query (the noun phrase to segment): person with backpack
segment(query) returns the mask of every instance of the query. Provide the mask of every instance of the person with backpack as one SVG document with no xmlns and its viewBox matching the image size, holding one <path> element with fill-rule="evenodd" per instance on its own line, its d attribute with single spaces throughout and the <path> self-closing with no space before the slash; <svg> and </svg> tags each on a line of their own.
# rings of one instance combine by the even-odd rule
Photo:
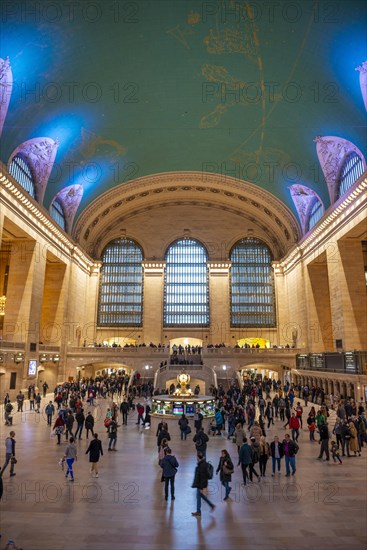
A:
<svg viewBox="0 0 367 550">
<path fill-rule="evenodd" d="M 189 423 L 188 419 L 187 418 L 184 413 L 183 413 L 181 417 L 178 422 L 178 424 L 180 428 L 181 440 L 186 440 L 187 438 L 187 434 Z"/>
<path fill-rule="evenodd" d="M 176 458 L 172 453 L 171 449 L 168 446 L 165 451 L 165 455 L 161 461 L 160 465 L 163 471 L 162 475 L 165 481 L 165 500 L 168 501 L 168 496 L 169 484 L 171 488 L 171 500 L 175 500 L 175 485 L 174 487 L 175 477 L 179 464 Z"/>
<path fill-rule="evenodd" d="M 200 428 L 199 431 L 195 435 L 193 439 L 197 453 L 197 454 L 201 453 L 203 455 L 204 459 L 206 459 L 206 455 L 207 443 L 209 441 L 209 437 L 204 433 L 203 428 Z"/>
<path fill-rule="evenodd" d="M 207 489 L 209 479 L 212 479 L 213 475 L 213 468 L 211 464 L 206 462 L 202 454 L 203 453 L 198 453 L 197 460 L 197 465 L 195 471 L 194 482 L 193 480 L 192 488 L 196 488 L 197 504 L 197 508 L 196 512 L 192 512 L 192 516 L 197 517 L 201 517 L 201 500 L 203 499 L 210 507 L 211 511 L 214 511 L 215 506 L 207 497 L 204 493 L 204 489 Z"/>
<path fill-rule="evenodd" d="M 220 479 L 221 483 L 225 489 L 225 496 L 223 500 L 227 500 L 232 489 L 229 485 L 231 481 L 231 477 L 234 471 L 233 463 L 229 454 L 227 450 L 223 449 L 221 452 L 219 463 L 216 472 L 217 475 L 220 471 Z"/>
<path fill-rule="evenodd" d="M 292 469 L 292 475 L 295 475 L 296 471 L 296 459 L 295 457 L 299 449 L 298 445 L 295 441 L 291 440 L 290 435 L 286 433 L 283 442 L 283 449 L 285 457 L 286 477 L 290 477 L 290 469 Z"/>
</svg>

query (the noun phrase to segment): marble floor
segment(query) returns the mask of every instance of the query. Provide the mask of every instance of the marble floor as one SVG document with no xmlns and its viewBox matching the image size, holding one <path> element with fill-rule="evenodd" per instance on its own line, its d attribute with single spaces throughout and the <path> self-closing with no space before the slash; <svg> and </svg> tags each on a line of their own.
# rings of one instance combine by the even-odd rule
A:
<svg viewBox="0 0 367 550">
<path fill-rule="evenodd" d="M 88 442 L 85 438 L 78 442 L 79 457 L 75 467 L 75 483 L 67 482 L 58 463 L 62 456 L 64 444 L 60 448 L 50 433 L 44 415 L 28 411 L 14 415 L 17 463 L 15 477 L 9 478 L 9 469 L 4 472 L 4 493 L 0 508 L 1 549 L 11 539 L 24 550 L 194 550 L 219 549 L 282 550 L 307 549 L 357 550 L 367 548 L 366 467 L 367 447 L 363 449 L 362 458 L 346 458 L 342 466 L 317 460 L 319 445 L 309 441 L 308 431 L 303 430 L 299 439 L 300 450 L 297 456 L 297 474 L 286 479 L 283 461 L 281 476 L 271 477 L 270 462 L 265 480 L 243 488 L 241 470 L 236 468 L 233 478 L 231 498 L 225 503 L 223 491 L 217 476 L 209 483 L 209 495 L 217 507 L 212 514 L 204 502 L 200 520 L 190 515 L 196 509 L 195 490 L 191 488 L 197 456 L 191 439 L 181 442 L 178 433 L 172 433 L 171 447 L 180 465 L 176 479 L 176 500 L 165 502 L 158 465 L 155 433 L 137 427 L 135 412 L 130 416 L 127 428 L 122 426 L 118 430 L 117 452 L 107 452 L 107 438 L 102 420 L 109 402 L 100 399 L 94 409 L 96 428 L 102 439 L 105 453 L 100 462 L 99 479 L 91 478 L 88 459 L 85 453 Z M 237 449 L 225 436 L 209 438 L 207 457 L 216 469 L 221 449 L 226 448 L 233 458 L 237 459 Z M 269 442 L 276 433 L 282 437 L 285 431 L 281 422 L 277 421 L 268 432 Z M 1 434 L 1 462 L 4 458 L 4 440 L 10 430 L 2 425 Z M 334 425 L 332 412 L 329 425 Z"/>
</svg>

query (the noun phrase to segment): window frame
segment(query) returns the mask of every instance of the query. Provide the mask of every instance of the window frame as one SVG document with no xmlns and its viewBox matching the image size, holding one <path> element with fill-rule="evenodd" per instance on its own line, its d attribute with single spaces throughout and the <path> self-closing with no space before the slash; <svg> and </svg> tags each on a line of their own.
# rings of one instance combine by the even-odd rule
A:
<svg viewBox="0 0 367 550">
<path fill-rule="evenodd" d="M 237 241 L 232 247 L 230 251 L 231 268 L 229 282 L 229 296 L 230 324 L 231 328 L 277 328 L 277 314 L 275 290 L 275 281 L 274 272 L 271 263 L 274 259 L 270 249 L 267 244 L 260 239 L 253 237 L 245 237 Z M 234 253 L 245 241 L 252 242 L 254 246 L 261 247 L 263 253 L 267 253 L 268 257 L 266 278 L 271 277 L 271 282 L 252 281 L 246 279 L 252 278 L 262 278 L 263 274 L 259 269 L 264 262 L 239 262 L 234 259 Z M 251 289 L 254 285 L 258 286 L 262 289 L 255 294 L 251 294 Z M 266 303 L 266 299 L 257 301 L 256 298 L 270 295 L 270 301 Z M 250 301 L 241 300 L 241 296 L 247 296 L 256 297 Z M 265 308 L 269 307 L 270 311 L 266 312 L 256 311 L 257 307 Z M 263 290 L 265 285 L 271 289 L 266 295 Z M 257 251 L 255 247 L 251 253 L 254 258 Z M 241 292 L 241 288 L 248 289 L 247 293 Z M 238 303 L 235 302 L 234 296 L 238 296 Z M 260 323 L 261 316 L 265 319 Z M 244 268 L 241 272 L 241 264 Z M 246 323 L 246 316 L 249 318 Z M 240 290 L 235 292 L 236 288 Z M 245 311 L 248 307 L 249 311 Z"/>
<path fill-rule="evenodd" d="M 36 187 L 36 182 L 33 170 L 28 160 L 23 154 L 17 153 L 12 159 L 9 165 L 8 171 L 11 176 L 33 199 L 37 200 Z M 12 172 L 12 166 L 16 166 L 18 171 L 22 172 L 23 176 L 27 178 L 28 188 L 24 186 L 22 182 Z M 18 158 L 25 166 L 25 168 L 17 162 Z M 29 173 L 26 173 L 28 169 Z"/>
<path fill-rule="evenodd" d="M 118 238 L 110 241 L 104 248 L 101 256 L 102 266 L 100 276 L 98 300 L 97 321 L 97 326 L 104 327 L 143 327 L 144 303 L 144 278 L 143 267 L 144 255 L 142 247 L 134 240 L 129 238 Z M 121 261 L 124 255 L 130 252 L 127 248 L 124 253 L 123 247 L 114 251 L 111 248 L 118 243 L 124 243 L 133 245 L 131 248 L 137 252 L 139 252 L 132 262 L 125 262 Z M 106 256 L 110 250 L 118 261 L 106 261 Z M 139 266 L 138 277 L 139 281 L 129 279 L 133 279 L 136 274 L 132 268 L 134 266 Z M 113 300 L 113 297 L 118 297 L 119 295 L 123 296 L 125 300 Z M 104 268 L 107 264 L 110 268 L 109 273 L 104 272 Z M 103 286 L 111 289 L 110 293 L 103 290 Z M 133 316 L 138 317 L 138 320 L 130 320 Z M 138 295 L 140 296 L 140 301 L 133 298 Z M 126 269 L 119 269 L 119 266 L 124 266 Z M 139 287 L 139 292 L 135 292 L 136 287 Z M 110 278 L 104 281 L 104 276 Z M 129 320 L 124 322 L 123 317 Z M 134 289 L 130 293 L 129 289 Z M 118 307 L 121 303 L 122 307 Z M 101 310 L 105 307 L 105 311 Z"/>
<path fill-rule="evenodd" d="M 166 264 L 164 272 L 163 315 L 163 328 L 198 328 L 210 326 L 210 296 L 209 281 L 208 252 L 205 246 L 201 242 L 196 239 L 190 238 L 180 238 L 172 242 L 167 248 L 164 256 Z M 181 243 L 185 243 L 189 245 L 197 244 L 197 249 L 202 251 L 205 261 L 197 262 L 178 262 L 169 264 L 169 253 Z M 168 283 L 167 279 L 170 275 L 170 265 L 181 266 L 186 266 L 191 270 L 190 275 L 194 276 L 193 270 L 194 266 L 199 266 L 205 264 L 205 271 L 198 269 L 196 275 L 197 281 L 193 283 L 177 280 Z M 172 306 L 177 308 L 169 311 L 171 305 L 167 299 L 170 294 L 173 296 L 181 296 L 183 299 L 188 296 L 192 298 L 196 295 L 197 301 L 185 302 L 181 303 L 176 299 Z M 189 322 L 181 321 L 178 319 L 192 315 L 193 321 L 195 318 L 205 317 L 204 322 Z M 197 291 L 190 294 L 180 291 L 189 285 L 192 285 L 193 289 Z M 179 272 L 175 274 L 173 269 L 173 277 L 180 279 Z M 189 274 L 183 270 L 181 277 L 185 277 Z M 178 294 L 169 290 L 176 287 Z M 205 274 L 205 283 L 199 280 Z M 198 291 L 201 288 L 205 288 L 204 294 Z M 183 308 L 192 308 L 191 312 L 186 309 Z M 205 302 L 199 299 L 205 297 Z M 177 320 L 174 321 L 175 316 Z"/>
</svg>

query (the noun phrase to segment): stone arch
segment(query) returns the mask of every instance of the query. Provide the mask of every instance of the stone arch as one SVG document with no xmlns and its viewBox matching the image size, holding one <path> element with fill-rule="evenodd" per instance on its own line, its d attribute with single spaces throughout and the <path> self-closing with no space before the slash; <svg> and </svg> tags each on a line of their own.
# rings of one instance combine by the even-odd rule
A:
<svg viewBox="0 0 367 550">
<path fill-rule="evenodd" d="M 51 203 L 50 208 L 53 202 L 57 199 L 62 203 L 65 219 L 65 229 L 67 233 L 70 233 L 72 228 L 74 218 L 77 210 L 81 201 L 83 194 L 83 186 L 79 184 L 75 184 L 64 188 L 57 193 L 54 197 Z"/>
<path fill-rule="evenodd" d="M 24 142 L 14 149 L 9 158 L 7 166 L 8 170 L 13 159 L 18 154 L 27 161 L 34 177 L 35 197 L 39 204 L 43 205 L 43 200 L 46 188 L 55 160 L 59 142 L 47 137 L 41 137 L 39 138 L 34 138 Z"/>
</svg>

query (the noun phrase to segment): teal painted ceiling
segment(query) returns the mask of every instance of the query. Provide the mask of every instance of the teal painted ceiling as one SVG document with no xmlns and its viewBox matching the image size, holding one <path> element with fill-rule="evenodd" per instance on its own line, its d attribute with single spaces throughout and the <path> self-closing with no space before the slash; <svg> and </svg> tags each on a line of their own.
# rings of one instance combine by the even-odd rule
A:
<svg viewBox="0 0 367 550">
<path fill-rule="evenodd" d="M 84 193 L 79 212 L 101 193 L 122 182 L 155 173 L 183 170 L 206 171 L 231 175 L 256 184 L 275 194 L 296 213 L 288 188 L 294 183 L 302 183 L 317 191 L 327 208 L 329 199 L 313 140 L 316 135 L 336 135 L 350 140 L 366 154 L 366 116 L 356 67 L 366 60 L 366 2 L 358 0 L 250 2 L 180 0 L 92 1 L 1 3 L 2 23 L 0 57 L 9 56 L 14 78 L 14 87 L 2 137 L 0 156 L 3 163 L 20 143 L 35 137 L 49 137 L 60 140 L 56 160 L 43 203 L 48 207 L 54 195 L 64 187 L 76 183 L 83 184 Z M 36 4 L 35 12 L 28 7 Z"/>
</svg>

